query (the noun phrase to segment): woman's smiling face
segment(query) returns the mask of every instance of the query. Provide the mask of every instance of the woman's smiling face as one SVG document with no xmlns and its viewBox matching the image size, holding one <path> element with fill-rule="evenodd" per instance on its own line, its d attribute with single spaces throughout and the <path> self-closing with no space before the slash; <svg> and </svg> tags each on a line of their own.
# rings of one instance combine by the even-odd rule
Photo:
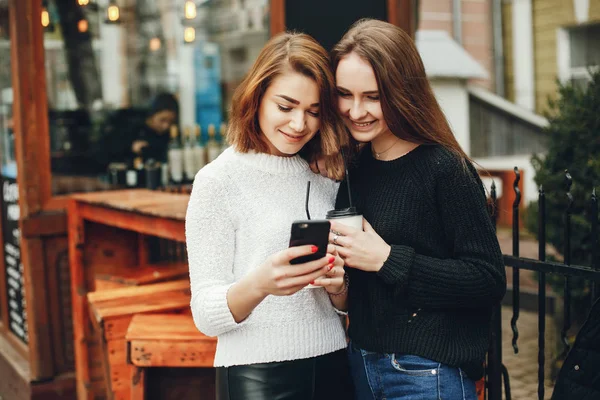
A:
<svg viewBox="0 0 600 400">
<path fill-rule="evenodd" d="M 305 144 L 313 138 L 319 129 L 320 125 L 319 108 L 319 89 L 314 80 L 294 71 L 287 71 L 274 79 L 266 90 L 259 107 L 259 124 L 261 132 L 265 137 L 270 154 L 280 156 L 292 156 L 299 152 Z"/>
<path fill-rule="evenodd" d="M 381 136 L 391 134 L 384 118 L 381 106 L 378 86 L 373 69 L 369 63 L 353 52 L 340 59 L 336 71 L 336 81 L 339 111 L 347 127 L 356 141 L 363 142 L 369 142 Z"/>
</svg>

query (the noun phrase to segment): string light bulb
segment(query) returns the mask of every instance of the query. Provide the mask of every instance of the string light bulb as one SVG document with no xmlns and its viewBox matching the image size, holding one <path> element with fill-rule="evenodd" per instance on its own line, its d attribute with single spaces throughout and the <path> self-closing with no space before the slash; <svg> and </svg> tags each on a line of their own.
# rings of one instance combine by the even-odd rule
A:
<svg viewBox="0 0 600 400">
<path fill-rule="evenodd" d="M 157 37 L 153 37 L 155 38 L 150 39 L 149 44 L 149 49 L 154 52 L 159 50 L 161 47 L 161 40 Z"/>
<path fill-rule="evenodd" d="M 45 7 L 42 9 L 41 18 L 41 23 L 44 28 L 48 28 L 50 25 L 50 16 L 48 11 Z"/>
<path fill-rule="evenodd" d="M 54 32 L 54 25 L 51 20 L 51 16 L 49 11 L 48 10 L 48 6 L 47 1 L 42 1 L 41 22 L 44 32 Z"/>
<path fill-rule="evenodd" d="M 106 22 L 109 23 L 118 23 L 120 19 L 120 10 L 118 6 L 115 2 L 116 1 L 112 0 L 109 5 L 107 9 L 107 18 Z"/>
<path fill-rule="evenodd" d="M 82 19 L 80 20 L 79 20 L 77 25 L 79 33 L 84 33 L 88 31 L 89 25 L 88 21 L 86 19 Z"/>
<path fill-rule="evenodd" d="M 195 33 L 195 28 L 191 27 L 186 27 L 184 31 L 184 42 L 187 43 L 191 43 L 195 41 L 196 31 Z"/>
<path fill-rule="evenodd" d="M 78 0 L 78 4 L 81 6 L 87 6 L 89 4 L 89 0 Z"/>
<path fill-rule="evenodd" d="M 185 19 L 189 20 L 194 19 L 197 15 L 197 11 L 196 4 L 191 0 L 187 0 L 184 5 L 184 15 Z"/>
</svg>

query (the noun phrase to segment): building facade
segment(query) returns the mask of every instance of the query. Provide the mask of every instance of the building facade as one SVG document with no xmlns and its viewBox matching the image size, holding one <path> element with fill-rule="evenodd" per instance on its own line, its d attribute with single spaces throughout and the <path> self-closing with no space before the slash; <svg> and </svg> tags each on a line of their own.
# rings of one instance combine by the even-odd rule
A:
<svg viewBox="0 0 600 400">
<path fill-rule="evenodd" d="M 504 67 L 506 72 L 505 91 L 508 99 L 536 113 L 543 113 L 547 108 L 547 100 L 557 94 L 557 80 L 563 82 L 572 81 L 583 85 L 589 78 L 589 69 L 597 69 L 600 65 L 600 0 L 504 0 L 502 4 L 504 54 L 505 58 Z"/>
</svg>

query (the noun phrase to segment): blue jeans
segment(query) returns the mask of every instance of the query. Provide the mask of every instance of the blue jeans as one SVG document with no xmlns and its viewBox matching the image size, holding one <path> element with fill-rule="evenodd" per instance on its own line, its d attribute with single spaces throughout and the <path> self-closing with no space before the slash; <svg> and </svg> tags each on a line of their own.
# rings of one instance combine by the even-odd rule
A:
<svg viewBox="0 0 600 400">
<path fill-rule="evenodd" d="M 452 367 L 421 357 L 412 355 L 384 354 L 371 352 L 355 348 L 351 342 L 348 348 L 348 354 L 351 373 L 355 388 L 355 400 L 394 400 L 398 399 L 407 400 L 477 400 L 476 390 L 474 381 L 468 378 L 460 368 Z"/>
</svg>

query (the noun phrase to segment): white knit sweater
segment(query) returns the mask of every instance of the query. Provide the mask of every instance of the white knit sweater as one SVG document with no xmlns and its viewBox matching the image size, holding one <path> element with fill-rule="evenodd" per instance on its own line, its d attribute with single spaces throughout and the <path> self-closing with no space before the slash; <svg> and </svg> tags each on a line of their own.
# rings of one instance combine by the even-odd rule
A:
<svg viewBox="0 0 600 400">
<path fill-rule="evenodd" d="M 191 286 L 191 309 L 195 323 L 199 330 L 209 336 L 219 336 L 214 363 L 216 367 L 281 361 L 313 357 L 341 349 L 346 346 L 345 334 L 341 321 L 324 289 L 304 289 L 291 296 L 269 296 L 255 308 L 245 321 L 236 323 L 228 307 L 226 296 L 231 285 L 253 269 L 264 263 L 269 256 L 288 247 L 292 221 L 305 219 L 305 195 L 307 181 L 311 180 L 310 212 L 313 219 L 324 218 L 326 211 L 333 208 L 338 184 L 311 172 L 306 162 L 298 156 L 280 157 L 259 153 L 239 153 L 230 148 L 196 174 L 186 216 L 186 234 Z"/>
</svg>

